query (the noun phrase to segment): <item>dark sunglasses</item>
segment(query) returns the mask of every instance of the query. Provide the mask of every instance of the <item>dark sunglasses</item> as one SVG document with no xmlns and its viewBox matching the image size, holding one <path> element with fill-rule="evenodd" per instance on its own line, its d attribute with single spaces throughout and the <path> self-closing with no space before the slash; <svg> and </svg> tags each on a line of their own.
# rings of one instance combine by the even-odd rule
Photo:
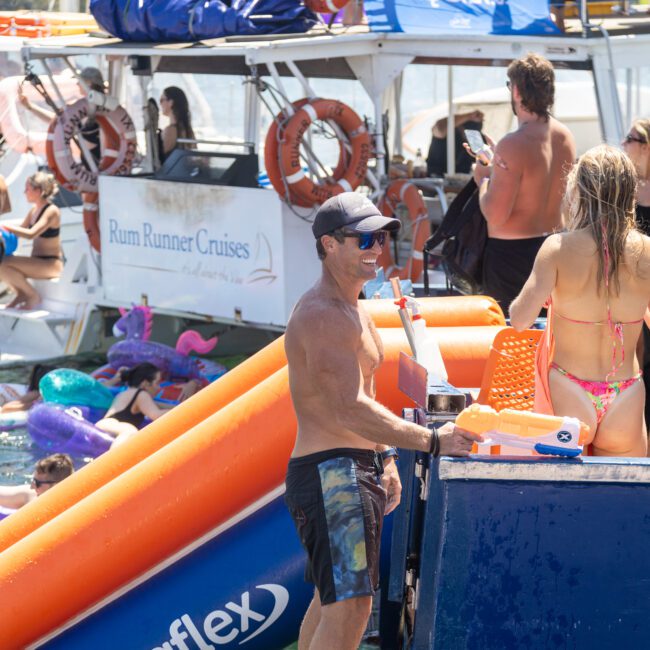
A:
<svg viewBox="0 0 650 650">
<path fill-rule="evenodd" d="M 388 233 L 381 230 L 379 231 L 364 233 L 343 233 L 345 237 L 353 237 L 358 238 L 358 245 L 360 250 L 369 250 L 374 246 L 375 242 L 379 243 L 380 247 L 383 247 Z"/>
<path fill-rule="evenodd" d="M 507 90 L 511 90 L 511 81 L 509 80 L 506 81 L 506 87 L 509 89 Z"/>
<path fill-rule="evenodd" d="M 41 480 L 34 477 L 33 476 L 31 481 L 35 488 L 39 488 L 43 485 L 48 485 L 46 484 L 52 485 L 57 483 L 60 481 L 55 481 Z"/>
<path fill-rule="evenodd" d="M 645 140 L 639 138 L 635 138 L 629 134 L 625 136 L 624 141 L 625 143 L 635 142 L 643 144 L 647 144 Z"/>
</svg>

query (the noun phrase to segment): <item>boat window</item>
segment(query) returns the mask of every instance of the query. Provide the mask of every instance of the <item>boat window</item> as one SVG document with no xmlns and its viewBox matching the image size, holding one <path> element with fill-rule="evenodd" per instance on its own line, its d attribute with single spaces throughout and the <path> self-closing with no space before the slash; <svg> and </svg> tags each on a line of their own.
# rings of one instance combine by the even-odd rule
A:
<svg viewBox="0 0 650 650">
<path fill-rule="evenodd" d="M 190 150 L 175 149 L 170 155 L 161 168 L 154 176 L 158 180 L 164 180 L 245 187 L 257 187 L 258 162 L 256 154 L 223 154 Z"/>
</svg>

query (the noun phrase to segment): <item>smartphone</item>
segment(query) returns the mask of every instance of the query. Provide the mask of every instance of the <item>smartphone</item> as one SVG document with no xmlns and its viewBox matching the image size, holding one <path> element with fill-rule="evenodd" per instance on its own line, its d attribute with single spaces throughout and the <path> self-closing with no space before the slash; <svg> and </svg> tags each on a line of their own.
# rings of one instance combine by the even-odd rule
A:
<svg viewBox="0 0 650 650">
<path fill-rule="evenodd" d="M 492 158 L 492 152 L 490 148 L 484 140 L 482 134 L 477 130 L 466 129 L 464 132 L 465 138 L 473 154 L 478 158 L 486 158 L 488 163 Z"/>
</svg>

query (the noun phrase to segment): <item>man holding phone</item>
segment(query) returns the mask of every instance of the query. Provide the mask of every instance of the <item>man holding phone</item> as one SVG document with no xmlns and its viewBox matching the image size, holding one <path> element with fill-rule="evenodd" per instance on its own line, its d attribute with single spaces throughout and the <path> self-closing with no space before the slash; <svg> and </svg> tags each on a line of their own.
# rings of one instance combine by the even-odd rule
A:
<svg viewBox="0 0 650 650">
<path fill-rule="evenodd" d="M 483 288 L 485 293 L 495 298 L 507 315 L 510 304 L 519 293 L 531 272 L 537 252 L 548 235 L 563 228 L 562 207 L 566 174 L 576 157 L 574 138 L 568 128 L 551 116 L 550 111 L 554 102 L 554 71 L 551 63 L 539 55 L 529 54 L 522 59 L 513 61 L 508 68 L 507 74 L 513 112 L 517 117 L 519 128 L 501 139 L 495 146 L 492 160 L 486 164 L 484 156 L 479 153 L 473 176 L 479 188 L 480 207 L 488 225 L 488 236 L 483 263 Z"/>
</svg>

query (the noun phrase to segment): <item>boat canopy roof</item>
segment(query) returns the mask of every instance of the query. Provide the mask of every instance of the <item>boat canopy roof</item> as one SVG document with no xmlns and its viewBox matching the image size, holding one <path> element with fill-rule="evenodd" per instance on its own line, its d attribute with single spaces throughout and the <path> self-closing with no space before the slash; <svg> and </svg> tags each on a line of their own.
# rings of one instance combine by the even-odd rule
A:
<svg viewBox="0 0 650 650">
<path fill-rule="evenodd" d="M 305 76 L 350 79 L 358 78 L 349 63 L 350 59 L 383 55 L 384 60 L 392 58 L 397 66 L 402 67 L 408 63 L 479 66 L 493 66 L 504 65 L 530 51 L 538 52 L 560 67 L 575 69 L 591 69 L 597 59 L 613 61 L 615 67 L 634 68 L 648 65 L 647 52 L 650 45 L 650 33 L 618 33 L 614 30 L 605 36 L 597 30 L 585 38 L 578 33 L 560 36 L 436 35 L 416 35 L 400 33 L 371 33 L 364 27 L 330 29 L 320 28 L 307 33 L 259 37 L 228 37 L 192 43 L 135 44 L 115 38 L 103 38 L 93 35 L 33 39 L 22 49 L 25 60 L 90 54 L 115 57 L 151 57 L 154 72 L 178 72 L 202 74 L 249 74 L 255 66 L 259 74 L 266 74 L 265 64 L 274 63 L 281 74 L 291 74 L 283 62 L 294 61 Z"/>
</svg>

